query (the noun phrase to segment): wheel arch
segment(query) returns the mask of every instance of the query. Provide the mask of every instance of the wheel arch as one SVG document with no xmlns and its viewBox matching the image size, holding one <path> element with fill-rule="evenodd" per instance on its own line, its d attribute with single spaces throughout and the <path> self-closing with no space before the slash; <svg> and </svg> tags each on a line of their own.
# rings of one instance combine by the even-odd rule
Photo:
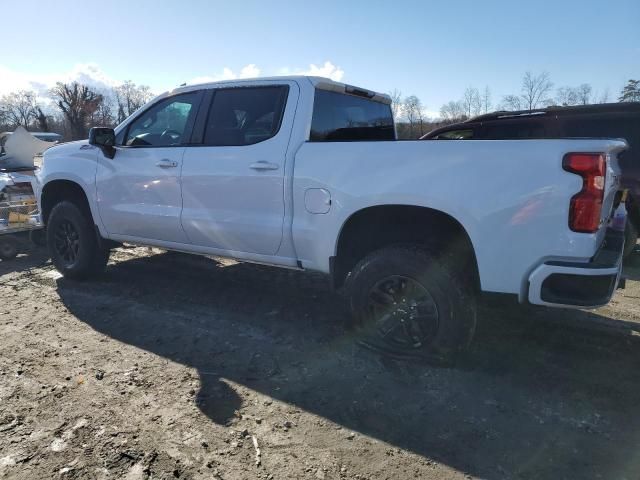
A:
<svg viewBox="0 0 640 480">
<path fill-rule="evenodd" d="M 71 201 L 78 205 L 90 218 L 94 218 L 92 213 L 88 195 L 84 188 L 76 181 L 64 179 L 56 179 L 48 182 L 42 187 L 40 195 L 40 203 L 42 222 L 46 225 L 52 210 L 56 205 L 62 201 Z"/>
<path fill-rule="evenodd" d="M 453 216 L 441 210 L 428 207 L 404 204 L 381 204 L 363 208 L 354 212 L 346 218 L 339 231 L 330 265 L 332 283 L 335 288 L 340 288 L 355 265 L 368 254 L 377 249 L 396 244 L 415 244 L 423 246 L 433 253 L 455 257 L 458 268 L 469 273 L 469 279 L 474 289 L 480 290 L 479 268 L 474 245 L 466 228 Z"/>
</svg>

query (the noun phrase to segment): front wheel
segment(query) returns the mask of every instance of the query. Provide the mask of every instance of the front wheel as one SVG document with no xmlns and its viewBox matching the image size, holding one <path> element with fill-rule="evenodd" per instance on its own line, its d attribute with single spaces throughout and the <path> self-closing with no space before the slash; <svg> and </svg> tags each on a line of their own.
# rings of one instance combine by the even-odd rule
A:
<svg viewBox="0 0 640 480">
<path fill-rule="evenodd" d="M 64 277 L 74 279 L 84 279 L 92 277 L 104 271 L 108 261 L 109 251 L 100 247 L 96 231 L 90 218 L 75 203 L 64 201 L 55 206 L 52 210 L 47 225 L 47 243 L 52 262 L 56 268 Z"/>
<path fill-rule="evenodd" d="M 467 283 L 442 259 L 437 258 L 418 247 L 392 246 L 371 253 L 355 267 L 347 282 L 347 287 L 351 309 L 355 319 L 360 343 L 373 349 L 399 356 L 414 356 L 448 359 L 470 345 L 476 326 L 476 308 L 474 296 Z"/>
</svg>

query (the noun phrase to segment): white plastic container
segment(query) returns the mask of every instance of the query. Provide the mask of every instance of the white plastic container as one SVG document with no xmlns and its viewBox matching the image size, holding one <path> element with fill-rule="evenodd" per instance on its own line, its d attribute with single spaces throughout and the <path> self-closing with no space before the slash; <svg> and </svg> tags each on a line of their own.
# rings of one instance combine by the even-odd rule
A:
<svg viewBox="0 0 640 480">
<path fill-rule="evenodd" d="M 624 232 L 626 226 L 627 212 L 626 207 L 624 202 L 621 202 L 618 207 L 617 207 L 611 220 L 610 226 L 615 230 Z"/>
</svg>

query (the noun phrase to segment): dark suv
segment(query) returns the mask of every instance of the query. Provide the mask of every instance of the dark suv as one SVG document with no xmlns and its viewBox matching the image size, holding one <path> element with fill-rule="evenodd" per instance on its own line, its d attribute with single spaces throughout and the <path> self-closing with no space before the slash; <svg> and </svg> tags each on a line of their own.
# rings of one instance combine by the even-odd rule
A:
<svg viewBox="0 0 640 480">
<path fill-rule="evenodd" d="M 479 116 L 463 122 L 436 129 L 423 136 L 422 140 L 483 140 L 604 137 L 623 138 L 628 142 L 630 149 L 622 154 L 620 161 L 622 172 L 622 185 L 629 190 L 629 196 L 626 204 L 628 212 L 627 239 L 625 254 L 629 254 L 636 244 L 640 227 L 640 102 L 631 102 L 565 107 L 551 107 L 537 110 L 508 112 L 502 111 Z"/>
</svg>

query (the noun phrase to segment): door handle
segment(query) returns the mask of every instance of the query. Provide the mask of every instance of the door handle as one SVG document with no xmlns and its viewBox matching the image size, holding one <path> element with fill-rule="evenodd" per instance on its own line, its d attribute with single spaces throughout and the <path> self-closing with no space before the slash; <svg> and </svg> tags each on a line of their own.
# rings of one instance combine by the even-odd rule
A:
<svg viewBox="0 0 640 480">
<path fill-rule="evenodd" d="M 167 159 L 162 159 L 156 163 L 156 166 L 163 168 L 173 168 L 178 166 L 178 162 Z"/>
<path fill-rule="evenodd" d="M 249 165 L 250 168 L 256 170 L 260 171 L 269 170 L 275 170 L 279 169 L 279 165 L 274 163 L 272 163 L 265 161 L 259 161 Z"/>
</svg>

